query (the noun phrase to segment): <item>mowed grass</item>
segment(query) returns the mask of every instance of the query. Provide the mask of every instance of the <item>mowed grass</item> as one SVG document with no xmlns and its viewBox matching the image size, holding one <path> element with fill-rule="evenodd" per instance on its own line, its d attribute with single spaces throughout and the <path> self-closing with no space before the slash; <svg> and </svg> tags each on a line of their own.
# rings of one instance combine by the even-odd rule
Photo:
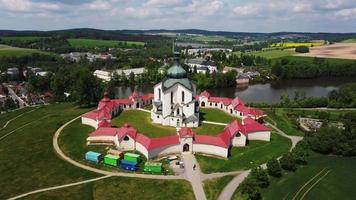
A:
<svg viewBox="0 0 356 200">
<path fill-rule="evenodd" d="M 225 127 L 226 126 L 210 124 L 202 123 L 199 127 L 196 128 L 192 128 L 193 132 L 197 134 L 211 135 L 214 136 L 223 131 Z"/>
<path fill-rule="evenodd" d="M 276 108 L 278 109 L 265 109 L 266 112 L 268 117 L 265 119 L 270 123 L 275 125 L 285 133 L 288 135 L 303 136 L 304 136 L 304 132 L 303 132 L 299 129 L 297 124 L 290 119 L 287 115 L 286 111 L 284 109 L 280 109 Z"/>
<path fill-rule="evenodd" d="M 200 117 L 202 121 L 209 121 L 223 123 L 229 123 L 235 119 L 237 119 L 237 118 L 228 114 L 223 111 L 220 110 L 216 108 L 200 108 Z"/>
<path fill-rule="evenodd" d="M 133 178 L 121 177 L 111 177 L 106 179 L 90 183 L 57 190 L 53 191 L 45 192 L 27 197 L 26 199 L 60 199 L 83 200 L 111 200 L 115 199 L 126 200 L 141 200 L 150 199 L 165 200 L 169 199 L 186 200 L 195 200 L 194 195 L 189 182 L 184 180 L 154 180 Z"/>
<path fill-rule="evenodd" d="M 292 199 L 303 186 L 305 184 L 306 185 L 297 196 L 299 200 L 303 195 L 305 200 L 320 199 L 333 199 L 337 200 L 342 199 L 354 199 L 356 195 L 355 187 L 356 181 L 356 175 L 355 171 L 356 165 L 356 158 L 348 158 L 333 156 L 328 156 L 312 153 L 308 160 L 308 165 L 298 168 L 295 173 L 291 172 L 285 173 L 280 179 L 272 178 L 270 186 L 262 191 L 262 195 L 264 199 Z M 320 174 L 325 175 L 327 171 L 331 170 L 325 177 L 319 176 L 309 184 L 306 183 L 320 172 L 320 171 L 325 170 Z M 313 186 L 312 185 L 320 179 L 320 181 Z"/>
<path fill-rule="evenodd" d="M 150 117 L 150 113 L 138 110 L 127 110 L 125 111 L 124 111 L 112 120 L 112 124 L 115 126 L 119 127 L 123 126 L 126 122 L 134 127 L 141 133 L 149 137 L 158 137 L 170 135 L 175 135 L 176 133 L 176 129 L 172 127 L 166 126 L 164 126 L 157 124 L 152 123 L 152 121 Z"/>
<path fill-rule="evenodd" d="M 225 172 L 240 170 L 249 169 L 253 167 L 257 166 L 266 162 L 273 157 L 276 157 L 281 155 L 289 150 L 291 145 L 291 141 L 273 132 L 271 133 L 271 142 L 255 141 L 250 141 L 246 147 L 233 147 L 231 150 L 231 155 L 228 159 L 224 159 L 197 154 L 196 155 L 197 160 L 201 168 L 204 173 Z"/>
<path fill-rule="evenodd" d="M 146 43 L 142 42 L 132 41 L 127 41 L 109 40 L 102 40 L 94 39 L 76 38 L 72 38 L 67 40 L 71 46 L 76 47 L 113 47 L 118 46 L 120 42 L 125 44 L 129 46 L 142 46 Z"/>
<path fill-rule="evenodd" d="M 229 176 L 224 176 L 224 177 L 207 180 L 203 182 L 204 189 L 207 199 L 208 200 L 217 200 L 220 194 L 224 188 L 234 177 L 235 176 L 227 175 Z"/>
<path fill-rule="evenodd" d="M 294 49 L 290 50 L 288 49 L 286 50 L 277 50 L 259 51 L 251 52 L 252 55 L 263 57 L 267 59 L 275 59 L 284 57 L 288 56 L 292 56 L 296 54 L 295 50 Z"/>
<path fill-rule="evenodd" d="M 16 117 L 18 117 L 20 115 L 25 114 L 23 113 L 36 109 L 34 108 L 27 107 L 22 109 L 10 111 L 9 112 L 0 114 L 0 128 L 1 130 L 6 123 L 8 121 L 15 118 Z"/>
<path fill-rule="evenodd" d="M 0 57 L 12 57 L 14 56 L 19 57 L 33 54 L 34 53 L 46 53 L 35 49 L 20 48 L 14 47 L 13 47 L 5 45 L 0 44 Z"/>
<path fill-rule="evenodd" d="M 99 175 L 76 167 L 66 162 L 57 156 L 53 149 L 52 142 L 52 138 L 56 130 L 63 124 L 73 118 L 88 111 L 88 109 L 79 109 L 69 104 L 56 104 L 43 107 L 22 116 L 12 122 L 4 129 L 0 130 L 0 135 L 3 136 L 16 129 L 17 130 L 0 141 L 0 186 L 1 190 L 0 195 L 0 199 L 6 199 L 24 193 L 42 188 L 55 186 L 93 178 Z"/>
</svg>

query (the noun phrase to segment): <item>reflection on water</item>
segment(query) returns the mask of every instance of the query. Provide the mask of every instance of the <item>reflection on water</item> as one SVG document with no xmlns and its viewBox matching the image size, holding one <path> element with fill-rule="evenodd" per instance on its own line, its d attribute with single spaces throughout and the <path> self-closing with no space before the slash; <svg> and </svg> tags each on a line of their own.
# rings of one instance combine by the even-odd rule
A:
<svg viewBox="0 0 356 200">
<path fill-rule="evenodd" d="M 241 97 L 244 101 L 249 102 L 256 102 L 275 103 L 279 102 L 281 94 L 287 93 L 291 96 L 294 96 L 295 91 L 299 91 L 304 92 L 307 97 L 315 96 L 318 97 L 327 96 L 330 91 L 337 89 L 340 85 L 345 83 L 356 82 L 356 81 L 351 78 L 320 78 L 318 79 L 296 80 L 290 80 L 274 82 L 263 84 L 257 84 L 246 86 L 233 87 L 229 88 L 209 89 L 208 90 L 212 95 L 217 96 L 224 96 L 233 98 L 237 96 Z M 131 94 L 134 89 L 144 93 L 153 91 L 153 86 L 144 86 L 140 87 L 117 87 L 116 97 L 121 98 L 127 97 Z"/>
</svg>

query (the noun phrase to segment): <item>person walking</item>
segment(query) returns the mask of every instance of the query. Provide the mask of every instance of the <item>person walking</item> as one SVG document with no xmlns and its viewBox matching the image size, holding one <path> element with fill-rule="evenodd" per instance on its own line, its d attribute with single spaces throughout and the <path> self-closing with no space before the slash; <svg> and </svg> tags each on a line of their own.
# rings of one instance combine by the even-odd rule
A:
<svg viewBox="0 0 356 200">
<path fill-rule="evenodd" d="M 196 166 L 196 164 L 193 165 L 193 169 L 195 172 Z"/>
</svg>

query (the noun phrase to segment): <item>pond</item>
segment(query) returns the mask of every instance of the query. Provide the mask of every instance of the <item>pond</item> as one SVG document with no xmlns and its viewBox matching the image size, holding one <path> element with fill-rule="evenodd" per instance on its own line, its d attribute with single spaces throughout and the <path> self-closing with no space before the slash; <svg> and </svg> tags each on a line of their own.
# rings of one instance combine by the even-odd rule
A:
<svg viewBox="0 0 356 200">
<path fill-rule="evenodd" d="M 211 89 L 207 89 L 212 95 L 217 96 L 222 96 L 234 98 L 234 97 L 238 96 L 246 102 L 254 102 L 275 103 L 279 102 L 281 94 L 287 93 L 293 98 L 296 91 L 304 92 L 307 97 L 326 97 L 330 91 L 338 89 L 340 85 L 347 83 L 356 82 L 355 78 L 343 78 L 320 78 L 316 79 L 296 80 L 287 80 L 279 81 L 263 84 L 256 84 L 250 85 L 246 87 L 235 87 L 225 88 Z M 152 86 L 143 86 L 139 87 L 118 87 L 116 93 L 116 97 L 119 98 L 128 97 L 132 92 L 135 88 L 140 92 L 146 93 L 147 92 L 152 92 L 153 90 Z"/>
</svg>

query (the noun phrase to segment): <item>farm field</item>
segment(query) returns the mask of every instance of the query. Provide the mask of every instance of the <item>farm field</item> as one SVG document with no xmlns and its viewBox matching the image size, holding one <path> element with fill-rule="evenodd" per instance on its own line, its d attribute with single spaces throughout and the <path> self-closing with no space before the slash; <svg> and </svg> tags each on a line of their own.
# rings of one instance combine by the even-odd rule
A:
<svg viewBox="0 0 356 200">
<path fill-rule="evenodd" d="M 219 178 L 217 178 L 204 181 L 204 189 L 207 199 L 208 200 L 216 200 L 224 188 L 224 187 L 235 177 L 230 175 Z"/>
<path fill-rule="evenodd" d="M 314 41 L 310 42 L 283 42 L 275 43 L 271 44 L 271 47 L 282 47 L 291 48 L 301 46 L 306 46 L 310 47 L 315 46 L 320 46 L 324 45 L 324 41 Z"/>
<path fill-rule="evenodd" d="M 145 42 L 127 41 L 109 40 L 101 40 L 93 39 L 75 38 L 71 38 L 73 39 L 68 39 L 69 44 L 74 47 L 113 47 L 118 46 L 120 42 L 129 46 L 143 46 Z"/>
<path fill-rule="evenodd" d="M 297 54 L 294 49 L 288 49 L 284 50 L 278 50 L 260 51 L 252 52 L 253 55 L 263 57 L 267 59 L 275 59 L 284 57 L 288 56 L 292 56 L 296 54 Z"/>
<path fill-rule="evenodd" d="M 331 58 L 347 59 L 351 59 L 356 60 L 356 43 L 335 43 L 335 44 L 323 46 L 314 47 L 310 48 L 310 53 L 298 54 L 298 56 L 316 57 Z"/>
<path fill-rule="evenodd" d="M 312 199 L 352 199 L 355 195 L 356 173 L 349 173 L 355 170 L 356 164 L 356 158 L 346 158 L 334 156 L 328 156 L 312 153 L 308 160 L 308 165 L 298 168 L 295 173 L 291 172 L 285 173 L 280 179 L 272 178 L 270 186 L 266 189 L 262 190 L 262 195 L 264 199 L 291 199 L 295 197 L 300 200 L 303 195 L 305 200 Z M 315 179 L 311 180 L 313 177 L 317 177 Z"/>
<path fill-rule="evenodd" d="M 171 199 L 186 200 L 194 200 L 194 195 L 190 183 L 184 180 L 156 180 L 120 177 L 111 177 L 106 179 L 94 182 L 53 191 L 45 192 L 29 196 L 24 199 L 60 199 L 83 200 L 113 200 L 111 199 L 130 200 L 154 199 L 161 200 Z"/>
<path fill-rule="evenodd" d="M 288 151 L 291 145 L 290 140 L 272 132 L 271 137 L 271 142 L 252 141 L 245 147 L 233 147 L 231 150 L 231 155 L 228 159 L 222 159 L 214 157 L 206 156 L 200 154 L 196 154 L 197 161 L 198 161 L 201 168 L 202 172 L 207 173 L 220 172 L 224 172 L 240 170 L 247 169 L 257 166 L 265 162 L 273 157 L 279 156 Z"/>
<path fill-rule="evenodd" d="M 18 56 L 18 57 L 23 56 L 30 55 L 34 53 L 46 53 L 38 50 L 14 47 L 9 46 L 0 44 L 0 57 L 3 57 Z"/>
<path fill-rule="evenodd" d="M 356 43 L 356 38 L 352 38 L 354 39 L 348 39 L 341 42 L 345 43 Z"/>
</svg>

